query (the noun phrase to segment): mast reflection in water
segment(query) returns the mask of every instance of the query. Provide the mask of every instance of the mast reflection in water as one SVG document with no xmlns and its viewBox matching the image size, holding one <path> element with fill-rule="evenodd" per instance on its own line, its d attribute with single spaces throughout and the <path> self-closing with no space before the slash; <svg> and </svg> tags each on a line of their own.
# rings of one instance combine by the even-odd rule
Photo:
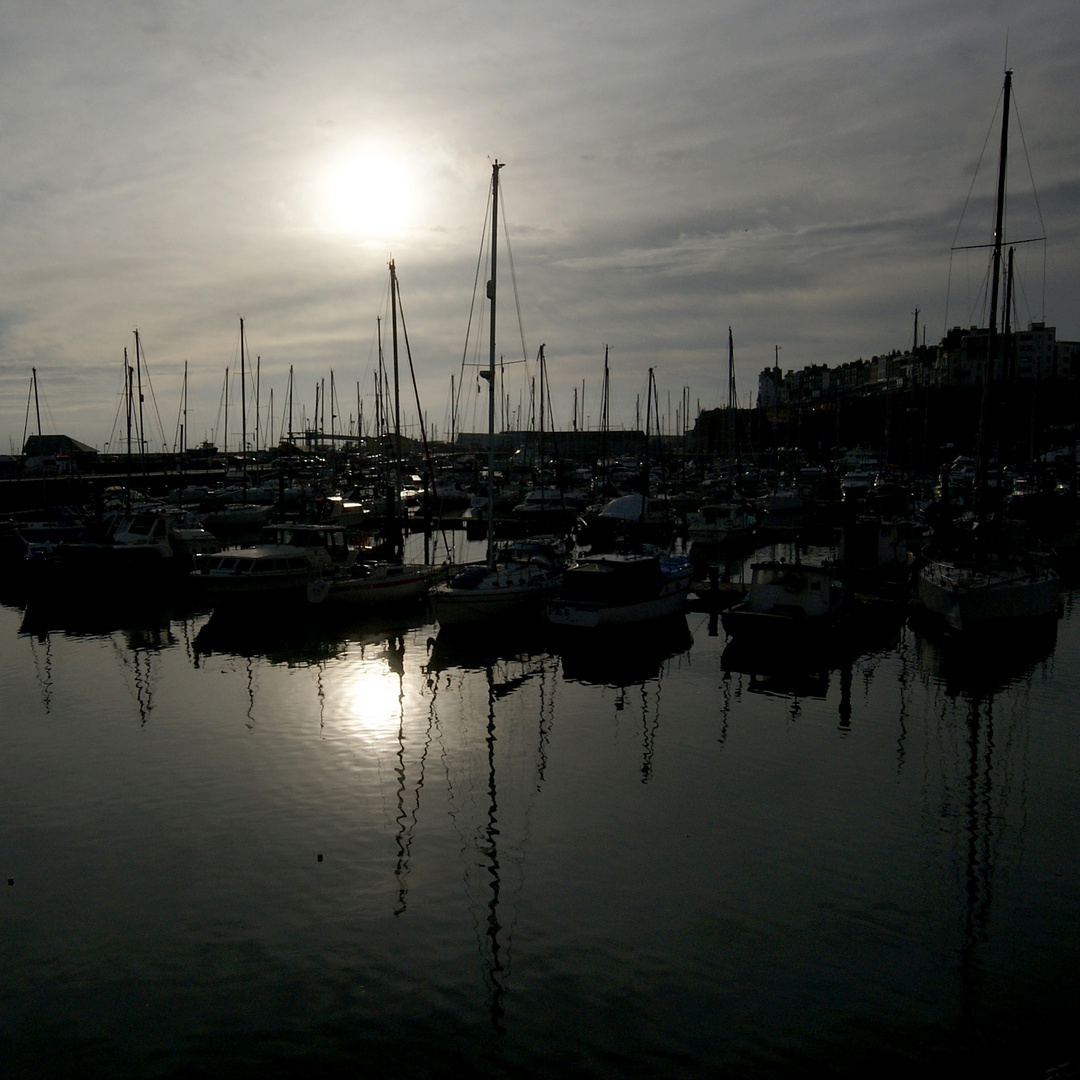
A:
<svg viewBox="0 0 1080 1080">
<path fill-rule="evenodd" d="M 6 1075 L 245 1075 L 383 1072 L 399 1075 L 772 1075 L 985 1067 L 1006 1055 L 1037 1076 L 1069 1059 L 1080 961 L 1080 856 L 1073 829 L 1080 774 L 1074 703 L 1080 698 L 1080 623 L 1070 601 L 1056 632 L 972 650 L 895 626 L 883 637 L 798 663 L 739 650 L 698 613 L 622 639 L 441 633 L 421 611 L 391 621 L 230 623 L 189 609 L 87 621 L 85 613 L 0 608 L 3 781 L 0 1038 Z"/>
</svg>

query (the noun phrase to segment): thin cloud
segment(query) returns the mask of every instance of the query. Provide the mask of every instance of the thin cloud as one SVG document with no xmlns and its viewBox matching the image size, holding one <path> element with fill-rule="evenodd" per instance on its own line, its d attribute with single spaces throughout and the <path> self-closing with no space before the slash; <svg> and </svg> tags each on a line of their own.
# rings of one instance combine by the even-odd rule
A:
<svg viewBox="0 0 1080 1080">
<path fill-rule="evenodd" d="M 740 390 L 748 393 L 780 344 L 783 366 L 840 362 L 908 345 L 916 305 L 933 335 L 978 309 L 963 291 L 978 284 L 977 264 L 949 284 L 950 246 L 1000 89 L 1007 26 L 1023 128 L 1013 141 L 1018 166 L 1027 145 L 1047 230 L 1045 301 L 1040 260 L 1025 252 L 1025 296 L 1067 339 L 1080 337 L 1074 298 L 1080 278 L 1080 179 L 1075 168 L 1078 22 L 1061 2 L 796 4 L 779 9 L 729 2 L 506 5 L 403 3 L 386 10 L 335 2 L 136 3 L 106 0 L 93 5 L 9 3 L 0 48 L 0 138 L 0 418 L 10 443 L 22 436 L 31 366 L 47 381 L 53 419 L 74 437 L 101 445 L 112 423 L 123 351 L 139 325 L 149 346 L 163 414 L 188 360 L 193 431 L 214 427 L 224 369 L 234 358 L 237 315 L 245 314 L 266 383 L 282 394 L 290 365 L 306 388 L 328 374 L 369 386 L 375 321 L 384 308 L 388 258 L 397 259 L 423 400 L 439 413 L 462 355 L 492 157 L 507 161 L 503 191 L 528 349 L 546 343 L 561 414 L 584 375 L 594 395 L 605 343 L 615 347 L 615 407 L 628 423 L 648 365 L 674 390 L 711 405 L 725 398 L 719 373 L 729 324 L 735 328 Z M 334 163 L 362 154 L 408 172 L 410 207 L 391 235 L 364 235 L 374 215 L 338 215 L 320 201 Z M 520 353 L 511 295 L 500 293 L 506 354 Z M 969 204 L 973 237 L 983 233 L 991 182 Z"/>
</svg>

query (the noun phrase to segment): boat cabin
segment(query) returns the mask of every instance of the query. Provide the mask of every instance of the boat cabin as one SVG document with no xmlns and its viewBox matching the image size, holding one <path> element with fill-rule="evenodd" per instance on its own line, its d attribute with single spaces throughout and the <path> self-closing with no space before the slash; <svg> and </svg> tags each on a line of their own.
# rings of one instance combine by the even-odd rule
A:
<svg viewBox="0 0 1080 1080">
<path fill-rule="evenodd" d="M 748 612 L 764 614 L 788 614 L 801 618 L 813 618 L 827 615 L 834 610 L 839 600 L 840 586 L 834 579 L 833 567 L 769 561 L 752 565 L 752 580 L 744 606 Z"/>
</svg>

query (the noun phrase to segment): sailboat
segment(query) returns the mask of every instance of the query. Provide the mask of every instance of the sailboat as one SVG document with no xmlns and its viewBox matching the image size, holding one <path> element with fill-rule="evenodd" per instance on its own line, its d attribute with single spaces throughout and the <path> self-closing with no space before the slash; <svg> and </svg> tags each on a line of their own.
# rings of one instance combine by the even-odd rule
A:
<svg viewBox="0 0 1080 1080">
<path fill-rule="evenodd" d="M 1010 543 L 986 512 L 987 478 L 990 440 L 987 436 L 989 384 L 993 376 L 998 341 L 997 322 L 1002 266 L 1003 230 L 1012 70 L 1005 71 L 995 224 L 992 247 L 991 292 L 988 332 L 982 379 L 982 402 L 976 471 L 977 522 L 969 535 L 954 537 L 949 549 L 937 539 L 937 553 L 928 559 L 917 577 L 917 602 L 926 613 L 943 621 L 952 631 L 989 630 L 1010 626 L 1022 620 L 1056 618 L 1061 609 L 1060 580 L 1047 555 L 1017 543 Z"/>
<path fill-rule="evenodd" d="M 544 601 L 555 593 L 561 579 L 564 556 L 554 539 L 523 541 L 497 549 L 494 536 L 494 514 L 487 513 L 487 551 L 485 562 L 467 566 L 451 580 L 434 588 L 431 594 L 435 615 L 441 626 L 478 623 L 539 613 Z M 489 368 L 480 374 L 488 383 L 488 440 L 487 507 L 495 506 L 495 395 L 498 195 L 501 162 L 495 161 L 492 169 L 491 192 L 492 201 L 490 263 L 491 276 L 487 283 L 487 296 L 490 302 Z"/>
</svg>

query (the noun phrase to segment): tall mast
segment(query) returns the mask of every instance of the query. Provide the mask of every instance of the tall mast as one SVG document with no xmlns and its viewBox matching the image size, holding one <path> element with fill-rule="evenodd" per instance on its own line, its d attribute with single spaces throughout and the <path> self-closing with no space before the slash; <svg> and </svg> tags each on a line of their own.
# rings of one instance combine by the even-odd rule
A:
<svg viewBox="0 0 1080 1080">
<path fill-rule="evenodd" d="M 188 360 L 184 361 L 182 422 L 180 433 L 180 441 L 178 459 L 178 474 L 182 476 L 184 464 L 184 456 L 186 452 L 186 445 L 188 418 Z"/>
<path fill-rule="evenodd" d="M 247 449 L 246 438 L 246 378 L 245 353 L 244 320 L 240 316 L 240 352 L 241 374 L 241 401 L 242 437 L 240 458 L 241 460 L 242 488 L 243 496 L 246 501 L 247 478 L 246 471 L 246 453 Z"/>
<path fill-rule="evenodd" d="M 383 390 L 384 359 L 381 332 L 381 316 L 377 316 L 377 337 L 378 341 L 377 354 L 377 367 L 375 373 L 376 392 L 375 396 L 376 414 L 376 437 L 380 444 L 384 433 L 385 419 L 384 409 Z"/>
<path fill-rule="evenodd" d="M 649 434 L 651 426 L 652 407 L 654 390 L 654 369 L 650 367 L 648 371 L 646 413 L 644 452 L 640 486 L 641 502 L 639 525 L 643 525 L 645 518 L 650 476 Z"/>
<path fill-rule="evenodd" d="M 539 444 L 541 459 L 541 470 L 543 466 L 543 440 L 545 428 L 545 411 L 544 407 L 545 385 L 545 346 L 541 343 L 539 354 L 539 378 L 540 382 L 539 393 Z"/>
<path fill-rule="evenodd" d="M 294 436 L 293 425 L 293 399 L 294 377 L 293 365 L 290 365 L 289 373 L 288 392 L 288 438 L 290 445 L 293 443 Z"/>
<path fill-rule="evenodd" d="M 1008 133 L 1011 93 L 1012 69 L 1005 71 L 1003 98 L 1003 112 L 998 173 L 993 251 L 990 312 L 989 317 L 990 341 L 994 341 L 995 335 L 1000 285 L 1003 239 L 1003 222 L 1006 182 L 1006 171 L 1008 147 Z M 991 364 L 994 358 L 990 356 Z M 988 374 L 992 375 L 992 369 Z"/>
<path fill-rule="evenodd" d="M 141 383 L 141 359 L 140 336 L 137 327 L 134 331 L 136 359 L 136 375 L 138 395 L 138 430 L 140 463 L 145 474 L 145 448 L 143 406 L 143 395 Z"/>
<path fill-rule="evenodd" d="M 126 425 L 126 453 L 129 458 L 131 453 L 132 425 L 132 390 L 133 370 L 129 363 L 128 352 L 125 346 L 124 351 L 124 382 Z"/>
<path fill-rule="evenodd" d="M 986 429 L 989 418 L 989 386 L 993 377 L 997 351 L 997 331 L 996 327 L 1000 286 L 1008 144 L 1008 132 L 1011 96 L 1012 70 L 1008 68 L 1005 73 L 1003 92 L 1003 111 L 1000 144 L 991 276 L 991 294 L 985 368 L 983 373 L 979 433 L 979 451 L 977 457 L 977 498 L 981 512 L 985 508 L 985 491 L 990 441 Z"/>
<path fill-rule="evenodd" d="M 188 419 L 188 361 L 185 359 L 184 366 L 183 391 L 183 409 L 182 413 L 183 419 L 180 442 L 180 452 L 182 456 L 186 451 L 186 438 Z"/>
<path fill-rule="evenodd" d="M 336 392 L 334 370 L 330 369 L 330 390 L 329 397 L 331 414 L 330 441 L 330 458 L 332 465 L 332 474 L 336 479 L 337 471 L 337 451 L 336 430 L 335 398 Z"/>
<path fill-rule="evenodd" d="M 486 377 L 488 382 L 488 506 L 487 557 L 489 566 L 494 566 L 494 527 L 495 393 L 496 331 L 497 259 L 497 239 L 499 170 L 504 166 L 496 160 L 492 168 L 492 221 L 491 244 L 491 274 L 487 286 L 487 296 L 490 302 L 489 361 Z"/>
<path fill-rule="evenodd" d="M 728 414 L 729 436 L 729 468 L 734 471 L 737 454 L 737 432 L 736 428 L 737 400 L 733 339 L 732 328 L 729 324 L 728 343 Z M 733 477 L 729 477 L 729 483 L 733 481 Z"/>
<path fill-rule="evenodd" d="M 38 386 L 36 372 L 36 366 L 32 370 L 32 376 L 37 427 L 37 433 L 40 441 L 42 435 L 40 415 L 40 409 L 38 391 Z M 125 351 L 125 370 L 127 366 L 126 351 Z"/>
<path fill-rule="evenodd" d="M 254 447 L 257 455 L 261 448 L 260 443 L 260 410 L 261 402 L 260 398 L 261 380 L 261 355 L 257 355 L 256 363 L 255 384 L 255 406 L 256 410 L 255 419 L 255 432 Z"/>
<path fill-rule="evenodd" d="M 333 450 L 336 445 L 335 439 L 336 433 L 336 422 L 335 401 L 336 391 L 334 370 L 330 369 L 330 390 L 329 399 L 331 414 L 331 420 L 330 425 L 331 449 Z"/>
<path fill-rule="evenodd" d="M 394 391 L 394 422 L 395 452 L 400 454 L 400 439 L 401 435 L 400 420 L 399 360 L 397 322 L 397 284 L 395 263 L 392 259 L 389 264 L 390 278 L 392 333 L 392 348 Z"/>
<path fill-rule="evenodd" d="M 609 346 L 605 344 L 603 375 L 599 425 L 600 429 L 599 452 L 600 498 L 608 496 L 609 481 L 607 461 L 608 453 L 609 405 L 610 384 L 609 367 Z M 584 412 L 584 385 L 583 383 L 582 400 L 582 408 Z"/>
</svg>

